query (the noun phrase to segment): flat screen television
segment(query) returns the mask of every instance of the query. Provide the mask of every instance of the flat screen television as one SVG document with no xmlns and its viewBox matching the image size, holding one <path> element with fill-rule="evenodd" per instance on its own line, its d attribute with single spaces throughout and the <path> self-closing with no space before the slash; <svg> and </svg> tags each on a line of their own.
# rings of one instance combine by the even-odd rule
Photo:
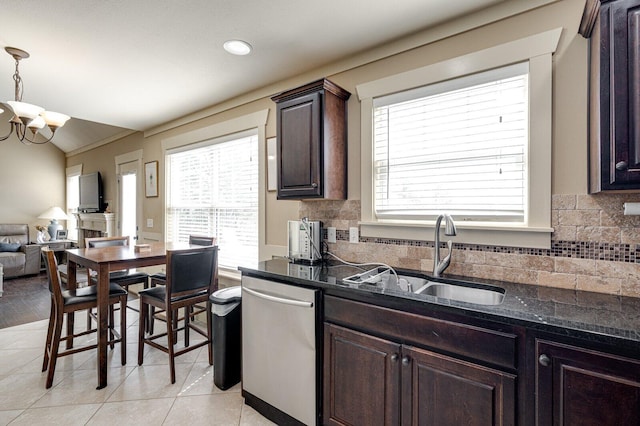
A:
<svg viewBox="0 0 640 426">
<path fill-rule="evenodd" d="M 78 211 L 84 213 L 95 213 L 104 211 L 103 189 L 101 176 L 99 172 L 95 172 L 90 174 L 82 175 L 79 178 L 79 202 Z"/>
</svg>

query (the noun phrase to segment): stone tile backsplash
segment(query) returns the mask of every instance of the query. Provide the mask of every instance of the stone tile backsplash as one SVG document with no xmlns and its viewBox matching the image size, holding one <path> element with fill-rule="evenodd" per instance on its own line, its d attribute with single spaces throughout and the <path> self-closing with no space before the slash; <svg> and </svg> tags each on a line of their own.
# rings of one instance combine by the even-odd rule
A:
<svg viewBox="0 0 640 426">
<path fill-rule="evenodd" d="M 640 216 L 623 216 L 623 206 L 624 202 L 640 202 L 640 194 L 598 194 L 594 195 L 554 195 L 552 201 L 552 226 L 554 230 L 550 249 L 533 249 L 513 247 L 465 244 L 455 243 L 451 264 L 446 273 L 483 279 L 494 279 L 526 284 L 591 291 L 603 293 L 640 297 Z M 328 245 L 330 252 L 347 261 L 368 262 L 383 261 L 390 266 L 431 272 L 433 264 L 433 241 L 427 241 L 372 238 L 360 237 L 359 245 L 349 243 L 349 227 L 357 226 L 360 218 L 360 200 L 355 200 L 301 202 L 300 207 L 300 216 L 322 221 L 325 227 L 332 226 L 337 228 L 337 243 Z"/>
</svg>

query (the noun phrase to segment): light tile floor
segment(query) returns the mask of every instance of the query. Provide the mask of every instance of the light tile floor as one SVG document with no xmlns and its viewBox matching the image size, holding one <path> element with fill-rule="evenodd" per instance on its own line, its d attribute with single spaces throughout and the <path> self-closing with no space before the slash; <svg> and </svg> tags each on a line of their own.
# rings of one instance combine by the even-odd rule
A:
<svg viewBox="0 0 640 426">
<path fill-rule="evenodd" d="M 213 367 L 209 366 L 206 346 L 176 358 L 176 383 L 171 385 L 167 354 L 145 344 L 144 366 L 137 366 L 138 313 L 127 310 L 127 366 L 120 365 L 120 346 L 108 351 L 109 360 L 108 387 L 97 391 L 96 353 L 92 350 L 59 358 L 52 389 L 45 389 L 46 372 L 41 371 L 48 320 L 40 321 L 0 330 L 0 425 L 60 424 L 65 425 L 176 425 L 180 424 L 203 425 L 269 425 L 273 424 L 243 402 L 240 384 L 223 392 L 213 384 Z M 81 313 L 76 315 L 76 328 L 86 327 L 85 315 Z M 163 327 L 163 322 L 156 322 L 156 327 Z M 84 338 L 95 339 L 95 333 Z M 81 344 L 82 340 L 75 340 L 75 345 Z M 197 334 L 192 332 L 192 342 Z"/>
</svg>

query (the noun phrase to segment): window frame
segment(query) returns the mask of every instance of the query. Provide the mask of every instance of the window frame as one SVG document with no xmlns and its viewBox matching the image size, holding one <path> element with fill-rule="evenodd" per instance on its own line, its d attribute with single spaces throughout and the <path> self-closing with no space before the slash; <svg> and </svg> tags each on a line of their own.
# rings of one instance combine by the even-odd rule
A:
<svg viewBox="0 0 640 426">
<path fill-rule="evenodd" d="M 264 176 L 266 172 L 265 161 L 265 149 L 260 148 L 266 146 L 266 126 L 269 109 L 264 109 L 232 119 L 207 126 L 171 137 L 166 138 L 161 141 L 162 151 L 162 159 L 166 176 L 166 163 L 165 158 L 168 151 L 179 149 L 189 149 L 209 140 L 222 138 L 227 135 L 241 132 L 252 129 L 257 129 L 258 135 L 258 170 L 259 176 Z M 258 178 L 258 257 L 256 263 L 271 255 L 272 248 L 265 244 L 266 231 L 264 226 L 265 220 L 265 179 Z M 232 269 L 220 268 L 225 275 L 231 277 L 239 278 L 239 271 Z M 167 236 L 166 225 L 166 210 L 163 214 L 164 226 L 164 236 Z"/>
<path fill-rule="evenodd" d="M 243 144 L 247 139 L 251 139 L 250 143 L 255 152 L 251 152 L 251 168 L 255 168 L 255 185 L 251 184 L 252 191 L 251 200 L 256 202 L 255 211 L 252 207 L 251 211 L 258 215 L 258 189 L 257 180 L 259 179 L 258 156 L 259 147 L 258 144 L 258 128 L 251 129 L 235 133 L 166 151 L 165 156 L 166 183 L 165 188 L 165 239 L 167 239 L 171 229 L 168 218 L 170 210 L 181 209 L 185 206 L 177 203 L 170 205 L 169 200 L 171 199 L 172 177 L 171 167 L 172 161 L 169 157 L 186 153 L 191 158 L 197 157 L 201 152 L 201 148 L 210 148 L 214 150 L 220 149 L 222 145 L 239 141 Z M 255 250 L 256 258 L 251 261 L 258 262 L 259 242 L 257 236 L 258 223 L 256 219 L 255 227 L 250 229 L 249 235 L 255 236 Z M 224 263 L 224 257 L 219 257 L 218 264 L 220 268 L 224 268 L 234 270 L 238 267 L 248 265 L 233 265 Z M 221 205 L 214 203 L 202 208 L 210 208 L 214 211 L 223 212 L 227 210 L 223 201 Z M 217 242 L 220 242 L 220 234 L 212 233 L 208 233 L 203 230 L 204 234 L 219 238 Z M 183 221 L 177 221 L 171 225 L 185 224 Z M 216 226 L 219 233 L 221 226 Z M 216 171 L 216 165 L 212 167 Z M 202 180 L 198 176 L 196 180 Z M 182 238 L 186 238 L 185 234 Z M 255 229 L 255 235 L 253 231 Z"/>
<path fill-rule="evenodd" d="M 468 222 L 457 222 L 458 234 L 453 241 L 462 243 L 500 245 L 519 247 L 551 248 L 551 160 L 552 132 L 552 55 L 557 48 L 562 28 L 558 28 L 405 72 L 358 85 L 356 89 L 361 105 L 361 211 L 360 232 L 363 237 L 420 240 L 433 240 L 434 221 L 378 219 L 375 215 L 374 200 L 373 151 L 373 119 L 374 99 L 395 93 L 520 62 L 527 62 L 529 67 L 530 116 L 528 154 L 529 161 L 528 178 L 528 198 L 525 203 L 525 223 L 520 226 L 508 223 Z"/>
<path fill-rule="evenodd" d="M 70 218 L 66 221 L 66 227 L 68 231 L 67 239 L 77 241 L 78 237 L 77 222 L 75 214 L 78 212 L 78 206 L 73 207 L 68 205 L 69 201 L 69 196 L 71 189 L 69 186 L 69 180 L 74 177 L 78 178 L 82 174 L 83 164 L 78 164 L 78 165 L 67 167 L 65 171 L 66 180 L 65 189 L 66 196 L 65 203 L 65 211 Z M 79 199 L 79 185 L 73 188 L 76 192 L 76 198 Z"/>
</svg>

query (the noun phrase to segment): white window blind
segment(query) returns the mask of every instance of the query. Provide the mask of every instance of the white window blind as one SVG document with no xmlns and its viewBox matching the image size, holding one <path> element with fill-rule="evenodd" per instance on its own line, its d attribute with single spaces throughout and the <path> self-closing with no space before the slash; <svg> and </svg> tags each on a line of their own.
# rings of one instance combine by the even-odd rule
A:
<svg viewBox="0 0 640 426">
<path fill-rule="evenodd" d="M 430 219 L 442 212 L 448 212 L 458 220 L 512 222 L 524 222 L 527 196 L 528 108 L 528 64 L 517 64 L 374 99 L 374 205 L 376 217 L 387 219 Z"/>
<path fill-rule="evenodd" d="M 167 153 L 167 241 L 188 241 L 189 235 L 206 235 L 216 237 L 219 248 L 219 265 L 223 267 L 254 266 L 258 259 L 258 141 L 257 130 L 210 141 L 191 149 L 187 147 Z"/>
</svg>

